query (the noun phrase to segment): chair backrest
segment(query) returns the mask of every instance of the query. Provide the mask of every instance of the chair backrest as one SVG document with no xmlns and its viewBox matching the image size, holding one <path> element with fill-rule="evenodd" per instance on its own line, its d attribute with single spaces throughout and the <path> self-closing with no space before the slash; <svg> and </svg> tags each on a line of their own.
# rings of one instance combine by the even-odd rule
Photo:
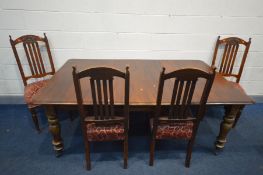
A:
<svg viewBox="0 0 263 175">
<path fill-rule="evenodd" d="M 219 46 L 222 46 L 224 49 L 223 55 L 220 61 L 219 69 L 219 73 L 227 77 L 234 77 L 236 78 L 236 82 L 239 83 L 242 73 L 247 56 L 251 42 L 251 38 L 250 37 L 248 42 L 247 42 L 240 38 L 234 37 L 225 38 L 220 40 L 220 36 L 218 36 L 218 37 L 215 48 L 213 58 L 212 65 L 215 66 L 218 52 Z M 233 69 L 235 64 L 237 55 L 239 48 L 240 45 L 244 45 L 245 47 L 238 73 L 233 73 Z"/>
<path fill-rule="evenodd" d="M 157 118 L 162 117 L 160 113 L 161 111 L 163 91 L 166 79 L 170 81 L 174 80 L 174 84 L 172 89 L 171 101 L 170 105 L 168 106 L 169 110 L 168 119 L 166 120 L 181 121 L 186 121 L 199 119 L 203 117 L 205 110 L 205 106 L 212 86 L 215 75 L 215 68 L 213 67 L 207 72 L 202 70 L 190 68 L 182 69 L 178 70 L 165 74 L 165 67 L 161 73 L 159 83 L 157 99 L 156 113 L 155 117 Z M 198 110 L 195 116 L 189 118 L 188 112 L 191 111 L 190 108 L 193 96 L 196 89 L 196 84 L 202 79 L 206 80 L 204 86 L 197 88 L 204 88 L 197 90 L 201 92 L 200 98 L 200 102 L 198 105 Z"/>
<path fill-rule="evenodd" d="M 38 36 L 32 35 L 25 35 L 13 40 L 10 35 L 10 41 L 17 64 L 24 84 L 25 86 L 29 83 L 27 81 L 32 78 L 40 78 L 44 77 L 48 75 L 54 75 L 55 71 L 54 65 L 49 45 L 48 40 L 45 33 L 44 34 L 44 38 Z M 25 74 L 21 60 L 18 54 L 16 46 L 21 43 L 22 43 L 27 58 L 27 62 L 29 66 L 30 70 L 30 75 L 25 75 Z M 45 65 L 45 61 L 42 56 L 40 51 L 40 47 L 39 46 L 40 42 L 44 42 L 47 52 L 49 61 L 51 69 L 52 70 L 48 71 Z"/>
<path fill-rule="evenodd" d="M 80 79 L 87 77 L 89 78 L 93 103 L 93 113 L 96 120 L 111 120 L 115 116 L 114 105 L 114 96 L 113 81 L 115 77 L 118 78 L 124 79 L 124 91 L 125 89 L 124 96 L 124 117 L 128 120 L 129 112 L 129 82 L 130 80 L 128 67 L 126 67 L 126 73 L 120 71 L 115 69 L 104 67 L 99 67 L 87 69 L 77 73 L 76 67 L 73 67 L 73 77 L 76 95 L 77 101 L 79 108 L 80 114 L 83 120 L 87 114 L 84 107 Z"/>
</svg>

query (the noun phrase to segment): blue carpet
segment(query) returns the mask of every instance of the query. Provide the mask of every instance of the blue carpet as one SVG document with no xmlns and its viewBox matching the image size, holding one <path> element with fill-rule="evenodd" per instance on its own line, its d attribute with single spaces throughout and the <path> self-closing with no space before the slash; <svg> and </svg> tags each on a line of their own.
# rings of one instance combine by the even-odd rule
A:
<svg viewBox="0 0 263 175">
<path fill-rule="evenodd" d="M 141 113 L 131 113 L 131 127 L 129 141 L 129 149 L 128 170 L 123 169 L 122 148 L 121 142 L 113 142 L 93 143 L 91 156 L 92 162 L 92 170 L 88 172 L 84 167 L 84 147 L 78 118 L 72 122 L 68 119 L 68 114 L 62 111 L 59 111 L 62 129 L 62 135 L 64 139 L 65 150 L 62 157 L 56 158 L 51 145 L 51 136 L 48 131 L 48 125 L 43 110 L 39 109 L 40 117 L 40 125 L 42 129 L 41 134 L 37 134 L 33 126 L 30 115 L 25 105 L 0 105 L 0 175 L 37 175 L 46 174 L 50 175 L 57 174 L 98 174 L 116 175 L 127 174 L 136 174 L 141 175 L 145 174 L 158 175 L 180 174 L 225 175 L 238 175 L 247 174 L 254 175 L 263 174 L 263 104 L 257 104 L 246 107 L 236 128 L 231 131 L 229 135 L 225 150 L 218 157 L 213 154 L 213 144 L 218 133 L 221 120 L 224 112 L 221 107 L 210 107 L 207 112 L 205 119 L 201 123 L 194 148 L 190 168 L 185 168 L 184 163 L 186 152 L 186 142 L 182 140 L 170 141 L 161 141 L 157 143 L 155 162 L 153 167 L 148 166 L 149 156 L 149 128 L 147 124 L 147 114 Z"/>
</svg>

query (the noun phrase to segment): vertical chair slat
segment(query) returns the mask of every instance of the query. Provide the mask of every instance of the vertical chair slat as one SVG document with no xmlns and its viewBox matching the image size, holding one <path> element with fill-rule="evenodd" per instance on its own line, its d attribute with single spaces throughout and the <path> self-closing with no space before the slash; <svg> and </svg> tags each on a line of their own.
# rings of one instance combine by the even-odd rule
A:
<svg viewBox="0 0 263 175">
<path fill-rule="evenodd" d="M 226 73 L 227 64 L 229 60 L 229 56 L 232 48 L 234 46 L 230 44 L 229 45 L 226 55 L 224 65 L 222 72 L 222 73 Z"/>
<path fill-rule="evenodd" d="M 227 43 L 225 46 L 223 55 L 220 67 L 219 72 L 223 72 L 223 70 L 225 62 L 228 49 L 229 45 Z"/>
<path fill-rule="evenodd" d="M 103 90 L 104 98 L 104 102 L 105 116 L 107 120 L 109 117 L 109 110 L 108 106 L 109 108 L 108 103 L 108 95 L 107 84 L 107 80 L 103 80 Z"/>
<path fill-rule="evenodd" d="M 109 87 L 110 101 L 110 114 L 112 118 L 115 114 L 114 107 L 114 101 L 113 86 L 113 79 L 110 79 L 109 82 Z"/>
<path fill-rule="evenodd" d="M 29 65 L 32 75 L 33 75 L 37 74 L 35 73 L 33 67 L 29 53 L 27 46 L 27 44 L 25 43 L 23 43 L 23 46 L 26 54 L 27 60 L 29 64 Z"/>
<path fill-rule="evenodd" d="M 196 81 L 198 80 L 194 80 L 192 81 L 191 82 L 190 88 L 189 92 L 185 108 L 183 112 L 183 115 L 186 115 L 186 112 L 189 108 L 191 104 L 192 99 L 196 84 Z"/>
<path fill-rule="evenodd" d="M 232 45 L 230 52 L 229 58 L 227 63 L 225 72 L 227 75 L 230 67 L 230 65 L 232 61 L 232 57 L 235 49 L 235 45 Z"/>
<path fill-rule="evenodd" d="M 33 53 L 32 48 L 30 43 L 28 43 L 29 54 L 30 54 L 31 59 L 35 74 L 39 74 L 38 69 L 37 71 L 36 63 Z"/>
<path fill-rule="evenodd" d="M 100 80 L 98 79 L 96 79 L 97 91 L 99 106 L 99 116 L 102 121 L 104 118 L 103 108 L 102 99 L 101 84 Z"/>
<path fill-rule="evenodd" d="M 179 118 L 181 117 L 179 112 L 180 110 L 180 106 L 182 93 L 184 85 L 184 81 L 182 80 L 180 80 L 180 83 L 177 97 L 176 101 L 176 105 L 178 109 L 176 112 L 176 116 L 174 117 Z"/>
<path fill-rule="evenodd" d="M 171 105 L 169 111 L 169 118 L 173 118 L 174 114 L 175 107 L 174 103 L 175 105 L 175 100 L 177 95 L 179 80 L 177 79 L 175 79 L 173 90 L 173 92 L 170 105 Z"/>
<path fill-rule="evenodd" d="M 235 62 L 237 54 L 239 47 L 239 45 L 236 45 L 234 52 L 232 61 L 230 65 L 229 74 L 232 74 L 232 72 Z"/>
<path fill-rule="evenodd" d="M 37 65 L 38 72 L 41 74 L 43 74 L 43 72 L 40 63 L 41 65 L 40 61 L 40 58 L 38 56 L 36 47 L 35 43 L 36 43 L 38 42 L 33 42 L 32 45 L 34 57 Z"/>
<path fill-rule="evenodd" d="M 97 100 L 96 95 L 95 84 L 94 79 L 91 78 L 90 81 L 92 95 L 93 103 L 93 107 L 95 119 L 98 119 L 98 113 Z"/>
<path fill-rule="evenodd" d="M 36 44 L 37 51 L 38 57 L 39 58 L 42 70 L 43 73 L 46 73 L 45 67 L 43 62 L 43 58 L 42 58 L 39 46 L 39 45 L 36 41 L 35 45 Z"/>
<path fill-rule="evenodd" d="M 188 97 L 187 102 L 187 104 L 190 104 L 192 100 L 193 95 L 195 88 L 197 80 L 193 80 L 191 84 L 191 85 Z"/>
<path fill-rule="evenodd" d="M 184 90 L 183 98 L 182 102 L 180 106 L 181 106 L 181 108 L 179 112 L 179 114 L 182 118 L 186 117 L 184 116 L 185 112 L 185 109 L 187 105 L 188 104 L 186 104 L 189 93 L 189 92 L 191 81 L 186 81 L 186 84 Z"/>
</svg>

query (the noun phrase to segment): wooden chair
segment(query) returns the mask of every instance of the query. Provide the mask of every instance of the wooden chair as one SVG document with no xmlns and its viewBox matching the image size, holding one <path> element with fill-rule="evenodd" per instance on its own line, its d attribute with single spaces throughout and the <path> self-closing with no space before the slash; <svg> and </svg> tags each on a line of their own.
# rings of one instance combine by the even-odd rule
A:
<svg viewBox="0 0 263 175">
<path fill-rule="evenodd" d="M 30 111 L 32 115 L 32 117 L 35 127 L 38 132 L 40 132 L 40 130 L 37 116 L 36 111 L 36 107 L 38 107 L 38 105 L 33 104 L 32 99 L 33 95 L 37 93 L 41 88 L 47 84 L 48 80 L 44 80 L 44 77 L 47 77 L 51 75 L 54 75 L 55 71 L 54 64 L 53 62 L 47 37 L 46 36 L 44 32 L 44 38 L 40 37 L 41 36 L 29 35 L 25 35 L 13 40 L 10 35 L 10 41 L 15 58 L 25 87 L 24 92 L 24 97 Z M 23 69 L 26 68 L 22 65 L 22 61 L 19 56 L 18 53 L 16 46 L 21 43 L 22 44 L 26 55 L 27 61 L 28 66 L 29 64 L 30 72 L 28 76 Z M 45 46 L 47 51 L 49 63 L 51 70 L 46 70 L 48 69 L 46 63 L 41 54 L 41 53 L 39 45 L 43 43 Z M 28 82 L 32 80 L 38 80 L 34 82 Z"/>
<path fill-rule="evenodd" d="M 236 83 L 239 83 L 243 70 L 244 66 L 247 56 L 251 42 L 251 38 L 250 37 L 248 42 L 247 42 L 240 38 L 235 37 L 231 37 L 223 39 L 220 40 L 220 36 L 218 36 L 218 37 L 215 48 L 212 62 L 212 66 L 217 66 L 216 63 L 218 51 L 218 50 L 221 45 L 224 49 L 224 52 L 222 57 L 219 63 L 219 73 L 226 77 L 232 77 L 236 78 Z M 240 45 L 244 45 L 245 47 L 245 51 L 244 51 L 240 66 L 238 72 L 239 73 L 233 73 L 233 69 L 235 64 L 238 51 Z"/>
<path fill-rule="evenodd" d="M 221 40 L 219 35 L 218 37 L 215 48 L 212 62 L 212 66 L 216 66 L 219 65 L 219 74 L 220 74 L 226 77 L 234 77 L 236 81 L 234 82 L 239 83 L 243 70 L 247 56 L 250 46 L 251 42 L 251 38 L 250 37 L 248 42 L 247 42 L 240 38 L 235 37 L 231 37 L 222 39 Z M 236 60 L 237 55 L 240 45 L 242 45 L 245 47 L 238 71 L 237 73 L 233 73 L 233 69 L 235 66 L 236 61 L 237 63 L 237 58 Z M 217 56 L 219 48 L 219 47 L 223 47 L 224 51 L 222 57 L 216 65 L 217 60 Z M 236 125 L 241 115 L 241 110 L 237 115 L 235 119 L 235 121 L 232 127 L 234 128 Z M 225 110 L 227 114 L 228 109 L 229 111 L 228 106 L 225 106 Z"/>
<path fill-rule="evenodd" d="M 77 72 L 76 67 L 73 67 L 73 77 L 77 101 L 81 118 L 81 123 L 84 139 L 85 144 L 86 160 L 86 166 L 87 170 L 91 170 L 90 151 L 90 142 L 95 141 L 101 141 L 124 140 L 124 168 L 127 169 L 128 151 L 128 133 L 129 111 L 129 80 L 130 82 L 128 66 L 126 69 L 126 74 L 118 70 L 110 68 L 102 67 L 93 68 Z M 113 79 L 116 78 L 125 79 L 124 88 L 124 109 L 122 115 L 116 115 L 115 109 L 114 102 Z M 83 100 L 80 80 L 87 77 L 88 77 L 90 82 L 91 92 L 92 97 L 93 101 L 93 111 L 90 116 L 85 108 Z"/>
<path fill-rule="evenodd" d="M 192 151 L 192 149 L 200 120 L 201 120 L 205 112 L 205 108 L 206 104 L 213 82 L 215 75 L 215 68 L 212 68 L 207 72 L 200 70 L 191 68 L 178 70 L 165 74 L 165 68 L 164 68 L 160 75 L 158 91 L 156 108 L 154 117 L 150 121 L 151 126 L 152 130 L 152 135 L 150 149 L 150 166 L 153 166 L 154 158 L 154 154 L 155 144 L 156 140 L 165 139 L 184 139 L 188 140 L 188 145 L 186 158 L 185 162 L 185 166 L 188 167 L 190 166 L 190 162 Z M 163 115 L 161 111 L 162 111 L 162 99 L 164 86 L 167 79 L 167 82 L 174 80 L 174 84 L 171 90 L 172 93 L 170 105 L 165 107 L 168 107 L 167 114 Z M 198 107 L 197 111 L 194 116 L 190 108 L 193 96 L 196 91 L 200 92 L 200 101 L 197 105 Z M 201 79 L 206 81 L 204 86 L 196 88 L 196 85 Z"/>
</svg>

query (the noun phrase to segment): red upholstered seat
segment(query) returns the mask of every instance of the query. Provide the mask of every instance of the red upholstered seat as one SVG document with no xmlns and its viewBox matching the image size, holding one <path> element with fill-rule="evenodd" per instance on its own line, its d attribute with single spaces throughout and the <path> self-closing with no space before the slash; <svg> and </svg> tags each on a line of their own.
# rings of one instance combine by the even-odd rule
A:
<svg viewBox="0 0 263 175">
<path fill-rule="evenodd" d="M 191 121 L 187 121 L 189 122 L 170 123 L 166 124 L 162 124 L 158 125 L 156 135 L 156 139 L 166 139 L 179 138 L 190 139 L 192 135 L 193 129 L 193 122 Z M 152 126 L 152 121 L 151 123 L 151 128 Z"/>
<path fill-rule="evenodd" d="M 39 90 L 40 89 L 47 84 L 48 80 L 42 80 L 40 81 L 39 81 L 29 84 L 26 86 L 25 87 L 24 92 L 24 96 L 25 102 L 30 106 L 28 107 L 32 107 L 37 106 L 33 104 L 32 99 L 32 98 Z"/>
<path fill-rule="evenodd" d="M 107 126 L 97 126 L 93 123 L 88 123 L 86 124 L 87 128 L 87 137 L 88 141 L 102 141 L 119 140 L 124 140 L 125 137 L 124 132 L 124 125 L 122 124 L 115 124 Z"/>
</svg>

